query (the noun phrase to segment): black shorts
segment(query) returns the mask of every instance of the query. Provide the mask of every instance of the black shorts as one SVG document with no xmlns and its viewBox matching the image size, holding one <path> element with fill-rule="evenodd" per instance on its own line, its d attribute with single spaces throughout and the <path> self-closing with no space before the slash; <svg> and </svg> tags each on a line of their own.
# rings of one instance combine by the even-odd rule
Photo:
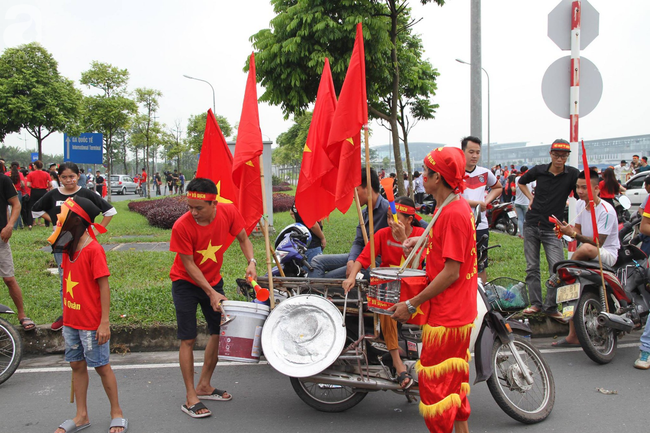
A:
<svg viewBox="0 0 650 433">
<path fill-rule="evenodd" d="M 488 246 L 489 236 L 489 229 L 483 229 L 479 230 L 476 230 L 477 248 L 477 254 L 479 249 L 482 245 L 486 247 Z M 487 252 L 486 250 L 484 254 L 485 259 L 482 265 L 480 262 L 477 267 L 477 272 L 480 273 L 484 271 L 488 267 Z M 488 237 L 481 241 L 484 235 L 488 235 Z"/>
<path fill-rule="evenodd" d="M 219 334 L 220 330 L 221 316 L 221 312 L 215 312 L 211 306 L 209 297 L 201 288 L 190 282 L 183 280 L 177 280 L 172 282 L 172 292 L 173 300 L 176 312 L 177 324 L 177 338 L 181 340 L 191 340 L 197 338 L 197 305 L 200 305 L 207 324 L 210 335 Z M 225 296 L 223 289 L 223 279 L 216 285 L 212 287 L 215 291 Z"/>
</svg>

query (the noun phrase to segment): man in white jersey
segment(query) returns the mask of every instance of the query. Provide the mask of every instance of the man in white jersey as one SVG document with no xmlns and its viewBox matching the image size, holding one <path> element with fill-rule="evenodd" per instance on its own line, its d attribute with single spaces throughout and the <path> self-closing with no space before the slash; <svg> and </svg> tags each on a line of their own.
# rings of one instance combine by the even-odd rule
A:
<svg viewBox="0 0 650 433">
<path fill-rule="evenodd" d="M 574 226 L 562 222 L 559 226 L 560 232 L 577 240 L 581 244 L 573 255 L 571 260 L 586 261 L 597 259 L 598 251 L 594 237 L 594 233 L 588 194 L 588 186 L 592 189 L 593 194 L 601 257 L 603 265 L 612 266 L 616 263 L 620 246 L 618 235 L 618 221 L 616 211 L 608 202 L 600 199 L 598 195 L 600 191 L 598 186 L 599 180 L 597 172 L 591 168 L 590 173 L 591 186 L 586 184 L 585 171 L 581 171 L 575 184 L 579 199 L 576 205 L 577 215 Z M 573 321 L 569 321 L 570 329 L 567 337 L 556 342 L 552 345 L 558 347 L 579 345 Z"/>
<path fill-rule="evenodd" d="M 480 205 L 481 215 L 481 219 L 476 231 L 477 249 L 482 245 L 488 246 L 489 232 L 489 225 L 487 220 L 486 211 L 487 204 L 491 203 L 495 199 L 500 196 L 503 187 L 492 172 L 488 168 L 477 166 L 481 153 L 481 140 L 473 136 L 466 136 L 461 142 L 461 147 L 465 155 L 466 163 L 465 171 L 468 177 L 465 181 L 467 186 L 462 195 L 473 209 Z M 485 269 L 488 265 L 486 259 L 483 264 L 478 263 L 478 276 L 485 284 L 487 276 L 487 273 Z M 487 193 L 487 188 L 492 189 Z"/>
</svg>

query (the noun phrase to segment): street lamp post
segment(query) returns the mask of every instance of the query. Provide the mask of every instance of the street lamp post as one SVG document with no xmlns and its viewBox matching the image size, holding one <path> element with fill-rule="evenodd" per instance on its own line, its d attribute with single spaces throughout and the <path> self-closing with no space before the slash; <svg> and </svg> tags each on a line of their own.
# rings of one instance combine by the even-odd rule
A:
<svg viewBox="0 0 650 433">
<path fill-rule="evenodd" d="M 201 79 L 193 77 L 187 75 L 183 75 L 183 77 L 194 80 L 200 81 L 206 83 L 211 87 L 213 95 L 213 112 L 216 117 L 216 103 L 215 91 L 213 87 L 208 81 Z"/>
<path fill-rule="evenodd" d="M 491 168 L 490 163 L 490 86 L 489 75 L 485 69 L 482 66 L 481 68 L 486 75 L 487 79 L 487 119 L 488 123 L 487 128 L 487 162 L 488 168 Z M 469 63 L 460 59 L 456 59 L 457 62 L 471 66 L 471 63 Z"/>
</svg>

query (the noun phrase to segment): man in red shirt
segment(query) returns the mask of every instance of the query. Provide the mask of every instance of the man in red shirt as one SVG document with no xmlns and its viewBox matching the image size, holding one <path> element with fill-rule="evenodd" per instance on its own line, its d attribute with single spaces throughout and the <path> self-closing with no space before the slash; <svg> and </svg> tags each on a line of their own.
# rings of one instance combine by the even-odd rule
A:
<svg viewBox="0 0 650 433">
<path fill-rule="evenodd" d="M 139 180 L 139 185 L 141 190 L 144 197 L 148 197 L 147 190 L 147 174 L 144 167 L 142 170 Z"/>
<path fill-rule="evenodd" d="M 393 307 L 394 319 L 403 322 L 409 319 L 422 303 L 429 302 L 430 306 L 428 320 L 423 329 L 423 348 L 417 367 L 421 399 L 420 410 L 430 431 L 451 433 L 454 428 L 457 433 L 469 432 L 467 421 L 471 412 L 467 396 L 469 392 L 469 349 L 470 335 L 477 312 L 476 304 L 477 286 L 476 230 L 472 212 L 466 200 L 459 196 L 465 187 L 465 156 L 459 148 L 445 147 L 433 150 L 424 160 L 428 172 L 423 180 L 426 192 L 432 194 L 438 204 L 436 210 L 440 215 L 429 235 L 429 241 L 426 252 L 426 273 L 430 282 L 424 290 L 412 298 Z M 407 250 L 414 246 L 416 239 L 410 238 L 403 243 Z"/>
<path fill-rule="evenodd" d="M 239 241 L 240 247 L 247 261 L 246 276 L 257 279 L 253 247 L 243 227 L 242 216 L 233 204 L 217 203 L 218 189 L 212 180 L 203 178 L 196 178 L 189 183 L 187 189 L 187 200 L 189 211 L 178 219 L 172 228 L 170 251 L 177 252 L 170 274 L 178 328 L 177 335 L 181 342 L 179 353 L 180 366 L 186 389 L 186 402 L 181 406 L 182 411 L 194 418 L 210 417 L 211 413 L 199 399 L 228 401 L 233 397 L 226 392 L 212 387 L 210 381 L 218 360 L 219 335 L 221 319 L 220 302 L 226 299 L 223 289 L 223 280 L 220 273 L 224 253 L 235 238 Z M 194 367 L 193 348 L 197 334 L 196 311 L 200 303 L 211 336 L 205 349 L 204 362 L 198 385 L 194 387 Z"/>
</svg>

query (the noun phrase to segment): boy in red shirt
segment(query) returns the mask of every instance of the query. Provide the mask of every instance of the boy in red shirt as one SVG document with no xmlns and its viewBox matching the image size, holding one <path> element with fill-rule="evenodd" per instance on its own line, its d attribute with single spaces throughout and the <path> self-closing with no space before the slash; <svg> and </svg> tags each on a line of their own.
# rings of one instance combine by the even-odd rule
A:
<svg viewBox="0 0 650 433">
<path fill-rule="evenodd" d="M 218 191 L 213 181 L 205 178 L 195 178 L 187 185 L 187 200 L 189 211 L 179 218 L 173 225 L 169 250 L 177 253 L 169 275 L 172 281 L 172 292 L 178 327 L 177 336 L 181 341 L 179 356 L 181 371 L 186 388 L 186 402 L 181 406 L 181 410 L 193 418 L 203 418 L 212 414 L 200 400 L 227 401 L 233 398 L 227 392 L 212 387 L 210 381 L 218 360 L 219 335 L 221 319 L 220 302 L 226 299 L 223 289 L 223 280 L 220 273 L 224 253 L 236 237 L 247 261 L 246 276 L 257 279 L 253 247 L 243 227 L 243 218 L 233 204 L 217 202 Z M 210 337 L 206 346 L 203 366 L 198 384 L 194 387 L 194 372 L 193 349 L 197 333 L 196 312 L 199 304 L 208 325 Z"/>
<path fill-rule="evenodd" d="M 73 373 L 74 391 L 77 409 L 76 417 L 63 422 L 54 433 L 66 433 L 75 432 L 90 426 L 86 398 L 89 379 L 87 367 L 95 368 L 100 377 L 111 406 L 110 414 L 111 418 L 109 433 L 125 433 L 128 428 L 128 420 L 124 418 L 118 399 L 117 382 L 109 362 L 110 325 L 109 320 L 110 301 L 109 274 L 105 252 L 94 236 L 93 226 L 103 233 L 104 228 L 93 224 L 95 217 L 101 213 L 100 209 L 87 199 L 79 196 L 65 200 L 58 218 L 62 223 L 51 236 L 54 251 L 63 253 L 62 265 L 64 278 L 63 308 L 63 334 L 65 341 L 65 360 L 70 363 Z"/>
<path fill-rule="evenodd" d="M 431 432 L 468 433 L 469 403 L 467 397 L 469 393 L 469 348 L 470 336 L 477 313 L 476 302 L 477 288 L 476 232 L 472 212 L 466 200 L 459 196 L 465 187 L 465 156 L 460 149 L 452 147 L 437 148 L 424 159 L 427 173 L 423 180 L 426 192 L 432 194 L 437 204 L 436 212 L 441 213 L 431 231 L 426 254 L 426 272 L 430 283 L 423 291 L 409 300 L 399 303 L 392 307 L 394 320 L 406 322 L 422 303 L 429 302 L 430 306 L 428 320 L 423 329 L 423 349 L 417 365 L 419 386 L 421 399 L 420 412 L 424 417 L 427 426 Z M 416 239 L 410 238 L 403 243 L 407 251 L 415 245 Z"/>
</svg>

